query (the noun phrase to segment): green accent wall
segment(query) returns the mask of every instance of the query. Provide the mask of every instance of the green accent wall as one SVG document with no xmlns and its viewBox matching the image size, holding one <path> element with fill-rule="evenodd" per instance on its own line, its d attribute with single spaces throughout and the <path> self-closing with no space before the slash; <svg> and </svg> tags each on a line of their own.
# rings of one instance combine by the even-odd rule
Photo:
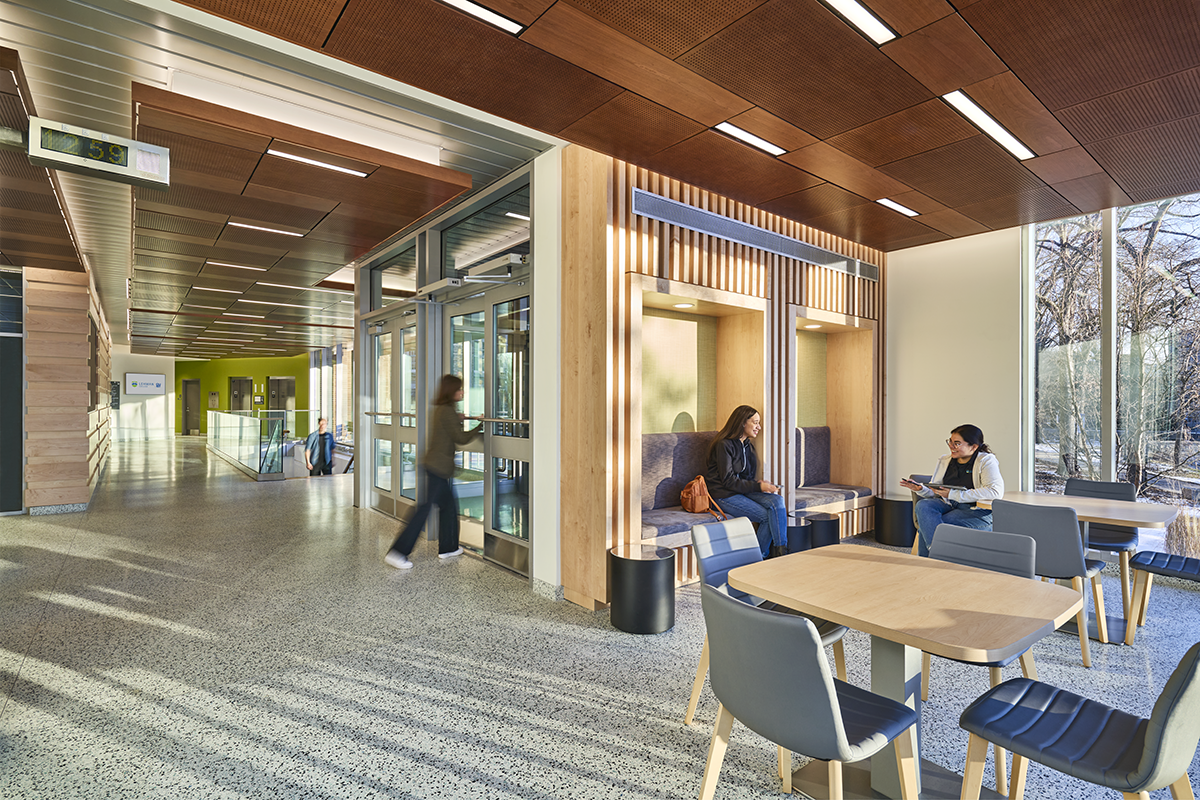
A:
<svg viewBox="0 0 1200 800">
<path fill-rule="evenodd" d="M 642 370 L 641 381 L 642 433 L 716 430 L 719 425 L 716 416 L 716 348 L 718 320 L 712 317 L 685 314 L 661 309 L 645 308 L 642 321 Z"/>
<path fill-rule="evenodd" d="M 825 426 L 827 422 L 827 390 L 826 377 L 827 343 L 826 334 L 809 331 L 797 331 L 797 374 L 796 396 L 797 406 L 796 413 L 797 427 L 812 427 Z"/>
<path fill-rule="evenodd" d="M 175 389 L 176 399 L 175 430 L 177 434 L 183 433 L 183 380 L 199 380 L 202 411 L 208 411 L 208 393 L 214 391 L 220 392 L 220 410 L 229 410 L 229 379 L 233 377 L 248 377 L 253 380 L 257 394 L 263 395 L 265 402 L 252 406 L 256 410 L 266 410 L 266 385 L 268 377 L 294 377 L 297 409 L 307 408 L 309 395 L 309 354 L 285 358 L 232 358 L 207 361 L 194 361 L 176 360 L 175 365 Z M 207 434 L 207 414 L 203 412 L 200 416 L 200 434 Z"/>
</svg>

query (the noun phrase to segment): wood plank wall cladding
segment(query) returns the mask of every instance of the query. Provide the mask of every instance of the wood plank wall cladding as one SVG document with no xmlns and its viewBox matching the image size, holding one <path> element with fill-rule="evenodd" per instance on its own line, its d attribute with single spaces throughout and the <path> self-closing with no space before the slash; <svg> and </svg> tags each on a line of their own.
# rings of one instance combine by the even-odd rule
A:
<svg viewBox="0 0 1200 800">
<path fill-rule="evenodd" d="M 25 368 L 25 506 L 30 508 L 87 504 L 107 455 L 109 446 L 108 381 L 110 374 L 111 337 L 89 273 L 26 268 L 24 272 L 24 298 L 26 363 Z M 96 325 L 96 409 L 88 384 L 92 378 L 90 333 L 93 321 Z"/>
</svg>

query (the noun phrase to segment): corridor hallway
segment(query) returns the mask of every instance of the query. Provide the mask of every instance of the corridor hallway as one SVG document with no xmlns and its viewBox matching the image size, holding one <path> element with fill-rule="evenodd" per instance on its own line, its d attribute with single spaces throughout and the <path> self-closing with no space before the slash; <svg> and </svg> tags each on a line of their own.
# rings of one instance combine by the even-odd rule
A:
<svg viewBox="0 0 1200 800">
<path fill-rule="evenodd" d="M 615 632 L 606 615 L 533 595 L 526 580 L 471 556 L 440 562 L 434 543 L 420 542 L 412 571 L 394 571 L 381 562 L 398 524 L 377 513 L 351 507 L 352 476 L 256 483 L 205 451 L 203 439 L 179 438 L 173 442 L 117 443 L 86 513 L 0 519 L 0 794 L 4 798 L 205 798 L 690 798 L 698 788 L 717 702 L 706 687 L 692 728 L 681 725 L 704 633 L 696 586 L 679 590 L 675 629 L 654 637 Z M 1034 646 L 1042 679 L 1144 715 L 1184 650 L 1193 642 L 1197 589 L 1168 580 L 1156 581 L 1150 621 L 1134 647 L 1094 645 L 1092 670 L 1080 668 L 1078 640 L 1063 633 Z M 987 671 L 935 658 L 931 700 L 924 705 L 923 755 L 961 771 L 967 739 L 956 723 L 963 707 L 987 687 Z M 775 748 L 738 724 L 720 777 L 719 798 L 777 798 Z M 1032 766 L 1028 797 L 1106 797 L 1096 788 Z M 869 639 L 852 630 L 845 639 L 851 683 L 869 685 Z M 1106 574 L 1106 595 L 1120 597 L 1115 578 Z"/>
</svg>

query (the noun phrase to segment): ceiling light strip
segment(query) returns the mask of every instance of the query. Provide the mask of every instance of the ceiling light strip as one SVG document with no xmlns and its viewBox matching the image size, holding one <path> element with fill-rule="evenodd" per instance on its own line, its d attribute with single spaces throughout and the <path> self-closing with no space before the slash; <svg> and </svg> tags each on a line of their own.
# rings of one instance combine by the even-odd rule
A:
<svg viewBox="0 0 1200 800">
<path fill-rule="evenodd" d="M 840 15 L 850 24 L 877 44 L 881 45 L 896 38 L 896 34 L 870 11 L 856 0 L 823 0 L 826 4 Z"/>
<path fill-rule="evenodd" d="M 957 110 L 979 129 L 1020 160 L 1032 158 L 1036 155 L 964 93 L 960 89 L 941 96 L 945 101 Z"/>
<path fill-rule="evenodd" d="M 259 271 L 269 271 L 265 268 L 221 262 L 206 261 L 206 265 L 240 269 L 244 270 Z"/>
<path fill-rule="evenodd" d="M 918 212 L 887 198 L 883 198 L 876 200 L 876 202 L 886 207 L 896 211 L 908 217 L 914 217 L 918 216 Z"/>
<path fill-rule="evenodd" d="M 505 31 L 514 35 L 518 34 L 523 30 L 524 26 L 469 0 L 442 0 L 447 4 Z"/>
<path fill-rule="evenodd" d="M 296 155 L 272 149 L 268 149 L 266 154 L 278 157 L 292 160 L 298 162 L 364 178 L 368 176 L 368 173 L 319 161 Z"/>
<path fill-rule="evenodd" d="M 727 122 L 723 122 L 714 127 L 715 129 L 773 156 L 779 156 L 787 153 L 785 149 Z"/>
<path fill-rule="evenodd" d="M 240 228 L 261 231 L 295 237 L 302 237 L 306 234 L 291 231 L 287 231 L 260 226 L 229 221 L 227 225 Z"/>
</svg>

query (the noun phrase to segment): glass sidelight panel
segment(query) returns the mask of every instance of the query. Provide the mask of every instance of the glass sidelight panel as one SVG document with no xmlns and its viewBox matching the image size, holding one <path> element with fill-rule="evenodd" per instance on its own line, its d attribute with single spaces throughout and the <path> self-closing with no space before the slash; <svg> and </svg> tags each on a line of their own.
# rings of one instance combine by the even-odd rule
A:
<svg viewBox="0 0 1200 800">
<path fill-rule="evenodd" d="M 404 414 L 399 418 L 401 427 L 417 427 L 417 336 L 415 325 L 400 329 L 400 411 Z"/>
<path fill-rule="evenodd" d="M 528 296 L 494 305 L 496 342 L 495 351 L 495 380 L 494 417 L 506 419 L 529 419 L 530 398 L 530 306 Z M 529 425 L 520 423 L 494 423 L 493 433 L 498 436 L 529 438 Z"/>
<path fill-rule="evenodd" d="M 493 527 L 496 531 L 527 541 L 529 537 L 529 501 L 530 467 L 528 462 L 509 459 L 495 458 L 493 462 Z"/>
<path fill-rule="evenodd" d="M 480 311 L 451 318 L 451 338 L 450 371 L 463 379 L 464 398 L 461 411 L 467 416 L 481 416 L 485 414 L 485 312 Z"/>
<path fill-rule="evenodd" d="M 400 494 L 409 499 L 416 501 L 417 468 L 416 464 L 417 448 L 415 444 L 402 443 L 400 447 L 401 455 Z"/>
<path fill-rule="evenodd" d="M 392 442 L 387 439 L 375 438 L 374 443 L 374 484 L 376 488 L 386 492 L 392 492 Z"/>
</svg>

